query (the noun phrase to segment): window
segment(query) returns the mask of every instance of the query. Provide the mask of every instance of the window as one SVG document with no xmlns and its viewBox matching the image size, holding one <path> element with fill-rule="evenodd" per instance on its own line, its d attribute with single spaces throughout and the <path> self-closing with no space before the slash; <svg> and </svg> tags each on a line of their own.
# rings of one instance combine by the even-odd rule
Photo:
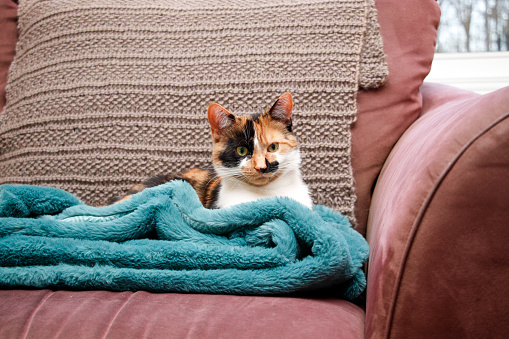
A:
<svg viewBox="0 0 509 339">
<path fill-rule="evenodd" d="M 481 93 L 486 93 L 505 86 L 509 86 L 509 0 L 438 0 L 442 12 L 435 57 L 431 71 L 426 81 L 437 82 L 448 84 Z"/>
<path fill-rule="evenodd" d="M 442 12 L 441 21 L 438 35 L 437 52 L 484 52 L 505 51 L 509 51 L 509 0 L 438 0 Z"/>
</svg>

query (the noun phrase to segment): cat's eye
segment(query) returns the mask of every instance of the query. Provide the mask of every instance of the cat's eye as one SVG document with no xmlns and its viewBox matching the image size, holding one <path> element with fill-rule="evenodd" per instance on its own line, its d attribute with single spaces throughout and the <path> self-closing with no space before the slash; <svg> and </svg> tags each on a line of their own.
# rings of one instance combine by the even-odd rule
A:
<svg viewBox="0 0 509 339">
<path fill-rule="evenodd" d="M 242 156 L 246 156 L 248 154 L 248 150 L 247 147 L 243 146 L 239 146 L 239 148 L 238 146 L 236 150 L 238 154 L 238 155 Z"/>
<path fill-rule="evenodd" d="M 273 143 L 271 144 L 270 144 L 268 148 L 268 152 L 276 152 L 278 150 L 279 146 L 279 144 L 277 143 Z"/>
</svg>

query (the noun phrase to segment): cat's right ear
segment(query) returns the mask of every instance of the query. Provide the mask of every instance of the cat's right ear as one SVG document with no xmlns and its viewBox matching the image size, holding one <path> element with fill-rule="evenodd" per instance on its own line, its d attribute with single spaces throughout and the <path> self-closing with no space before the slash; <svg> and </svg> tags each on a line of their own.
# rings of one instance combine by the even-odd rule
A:
<svg viewBox="0 0 509 339">
<path fill-rule="evenodd" d="M 220 140 L 224 130 L 235 122 L 235 117 L 223 107 L 216 103 L 211 103 L 208 108 L 208 120 L 211 127 L 212 136 L 215 142 Z"/>
</svg>

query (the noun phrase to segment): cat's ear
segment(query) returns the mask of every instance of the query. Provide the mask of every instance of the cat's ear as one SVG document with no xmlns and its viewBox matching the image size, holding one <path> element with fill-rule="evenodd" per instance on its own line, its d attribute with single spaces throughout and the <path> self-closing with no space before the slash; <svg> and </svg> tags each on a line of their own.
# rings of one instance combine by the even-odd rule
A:
<svg viewBox="0 0 509 339">
<path fill-rule="evenodd" d="M 208 120 L 211 127 L 212 134 L 214 141 L 219 141 L 222 135 L 224 130 L 235 122 L 235 117 L 223 107 L 216 103 L 211 103 L 208 108 Z"/>
<path fill-rule="evenodd" d="M 268 112 L 272 119 L 282 122 L 291 130 L 292 119 L 291 117 L 293 106 L 293 102 L 291 94 L 287 92 L 281 95 Z"/>
</svg>

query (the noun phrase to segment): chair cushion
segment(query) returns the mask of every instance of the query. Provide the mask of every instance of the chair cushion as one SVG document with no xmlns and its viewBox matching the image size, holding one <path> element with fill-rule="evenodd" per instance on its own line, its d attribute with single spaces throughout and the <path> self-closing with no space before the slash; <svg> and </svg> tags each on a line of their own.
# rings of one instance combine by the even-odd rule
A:
<svg viewBox="0 0 509 339">
<path fill-rule="evenodd" d="M 182 338 L 186 337 L 199 338 L 343 338 L 348 339 L 364 337 L 364 311 L 359 307 L 344 300 L 323 298 L 287 297 L 258 297 L 215 295 L 177 294 L 153 294 L 145 292 L 121 292 L 91 291 L 77 292 L 40 290 L 36 291 L 15 290 L 11 291 L 0 291 L 0 337 L 5 338 L 36 337 L 41 338 L 51 337 L 96 338 L 100 337 L 117 338 L 125 338 L 127 333 L 129 338 Z"/>
</svg>

